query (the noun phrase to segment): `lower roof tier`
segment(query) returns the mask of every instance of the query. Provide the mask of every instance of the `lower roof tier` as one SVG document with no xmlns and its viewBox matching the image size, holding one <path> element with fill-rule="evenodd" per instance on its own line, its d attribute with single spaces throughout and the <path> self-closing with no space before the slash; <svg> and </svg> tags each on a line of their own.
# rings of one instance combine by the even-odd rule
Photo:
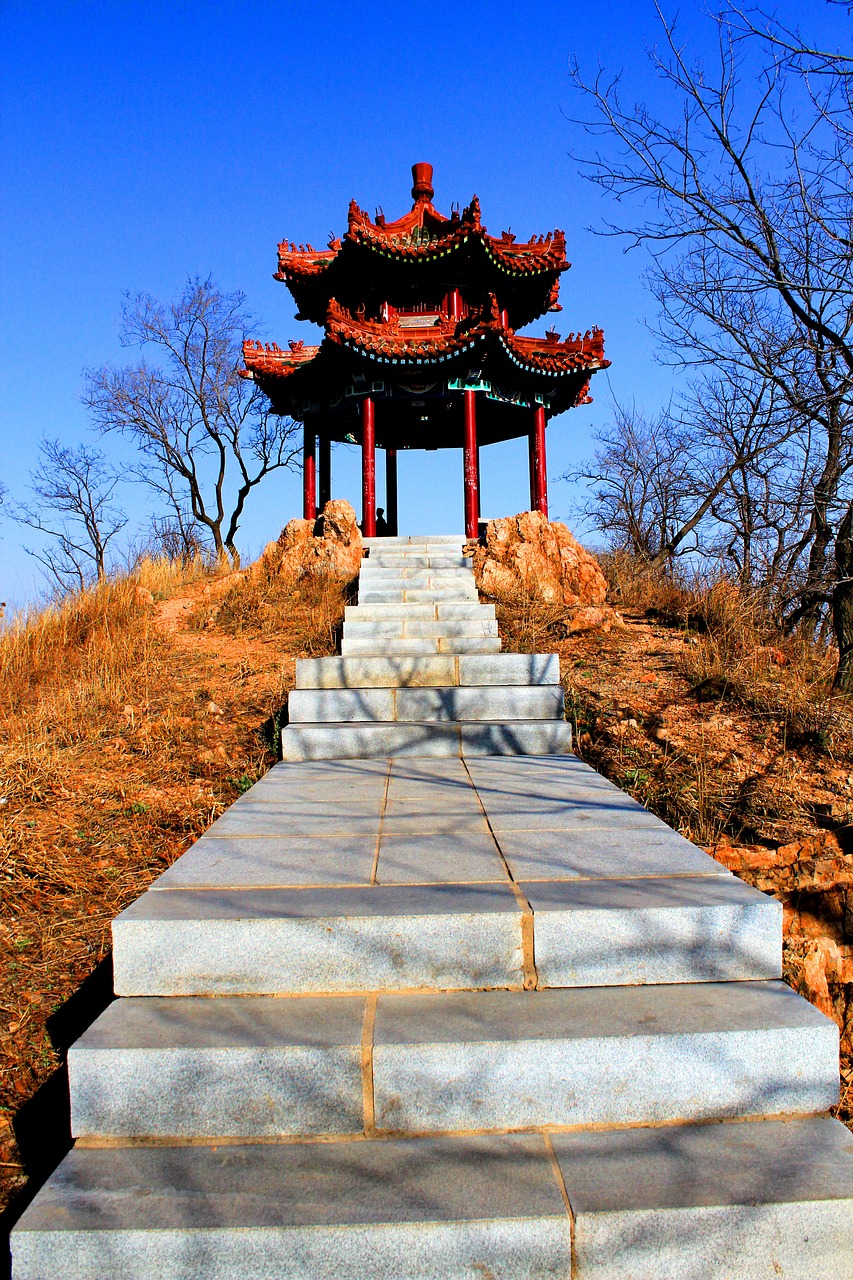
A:
<svg viewBox="0 0 853 1280">
<path fill-rule="evenodd" d="M 429 331 L 388 334 L 385 326 L 353 322 L 342 314 L 317 347 L 291 342 L 288 350 L 251 341 L 244 344 L 245 373 L 269 396 L 274 412 L 302 420 L 323 418 L 333 439 L 349 439 L 360 413 L 359 402 L 366 394 L 395 404 L 395 414 L 414 424 L 421 419 L 438 429 L 449 406 L 466 389 L 475 390 L 488 405 L 487 416 L 495 420 L 496 440 L 523 433 L 523 429 L 509 428 L 508 422 L 518 420 L 518 410 L 541 404 L 550 417 L 589 400 L 588 388 L 591 375 L 610 364 L 604 357 L 603 336 L 599 329 L 562 341 L 553 332 L 544 338 L 519 337 L 489 316 L 468 326 L 440 321 Z"/>
</svg>

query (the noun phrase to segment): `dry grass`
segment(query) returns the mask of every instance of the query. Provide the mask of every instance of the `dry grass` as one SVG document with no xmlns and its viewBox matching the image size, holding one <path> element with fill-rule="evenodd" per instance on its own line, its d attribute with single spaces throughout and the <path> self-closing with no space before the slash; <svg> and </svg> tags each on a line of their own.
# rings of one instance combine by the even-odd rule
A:
<svg viewBox="0 0 853 1280">
<path fill-rule="evenodd" d="M 0 709 L 0 958 L 4 970 L 0 1007 L 0 1204 L 25 1178 L 13 1127 L 14 1114 L 59 1067 L 53 1016 L 110 952 L 110 921 L 182 852 L 273 761 L 271 729 L 292 685 L 295 655 L 330 652 L 343 607 L 341 591 L 295 589 L 282 583 L 262 593 L 244 580 L 222 600 L 223 627 L 190 632 L 182 620 L 211 588 L 211 577 L 203 568 L 148 561 L 128 577 L 31 613 L 0 635 L 0 679 L 4 693 Z M 170 601 L 152 606 L 151 595 Z"/>
<path fill-rule="evenodd" d="M 501 635 L 505 637 L 505 647 L 514 652 L 534 653 L 549 649 L 566 639 L 566 623 L 571 611 L 564 605 L 544 603 L 519 585 L 514 597 L 494 602 Z"/>
<path fill-rule="evenodd" d="M 283 652 L 315 656 L 334 652 L 340 636 L 345 606 L 351 598 L 350 586 L 330 574 L 316 574 L 290 578 L 276 572 L 267 572 L 261 561 L 255 571 L 242 577 L 218 604 L 200 600 L 188 623 L 197 628 L 216 626 L 233 636 L 248 634 L 274 637 Z"/>
</svg>

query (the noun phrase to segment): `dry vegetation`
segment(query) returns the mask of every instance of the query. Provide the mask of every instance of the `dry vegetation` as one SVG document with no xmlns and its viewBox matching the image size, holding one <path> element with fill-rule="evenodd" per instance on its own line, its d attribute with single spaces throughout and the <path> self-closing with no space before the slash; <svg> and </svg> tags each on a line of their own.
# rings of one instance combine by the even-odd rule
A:
<svg viewBox="0 0 853 1280">
<path fill-rule="evenodd" d="M 842 1099 L 838 1114 L 853 1128 L 853 704 L 830 688 L 836 658 L 827 646 L 782 636 L 758 601 L 747 599 L 726 581 L 696 586 L 639 574 L 628 558 L 603 559 L 613 599 L 624 615 L 624 628 L 568 636 L 564 609 L 521 598 L 497 610 L 506 649 L 558 651 L 579 754 L 673 826 L 705 848 L 744 879 L 781 899 L 785 910 L 785 974 L 788 981 L 838 1022 L 842 1032 Z"/>
<path fill-rule="evenodd" d="M 31 614 L 0 637 L 0 678 L 3 687 L 0 801 L 3 897 L 0 936 L 4 967 L 0 1099 L 0 1173 L 4 1200 L 24 1183 L 27 1171 L 54 1164 L 68 1135 L 63 1052 L 109 997 L 109 924 L 274 759 L 278 714 L 293 683 L 295 657 L 334 651 L 347 592 L 327 579 L 289 581 L 259 565 L 251 572 L 214 576 L 202 566 L 148 561 L 133 575 Z M 851 1123 L 853 1074 L 853 733 L 849 703 L 831 692 L 832 656 L 824 647 L 783 638 L 758 606 L 724 582 L 701 588 L 640 576 L 623 560 L 607 564 L 614 598 L 624 612 L 625 628 L 568 636 L 564 610 L 521 598 L 497 611 L 507 649 L 558 649 L 580 753 L 598 768 L 753 884 L 783 899 L 786 912 L 785 966 L 787 979 L 835 1017 L 843 1029 L 843 1119 Z"/>
<path fill-rule="evenodd" d="M 129 577 L 33 612 L 0 636 L 0 809 L 2 900 L 0 951 L 3 960 L 0 1103 L 0 1206 L 41 1160 L 52 1166 L 67 1132 L 67 1117 L 50 1110 L 66 1094 L 61 1069 L 63 1052 L 109 995 L 110 922 L 273 762 L 277 719 L 293 681 L 295 657 L 332 652 L 345 598 L 336 584 L 237 574 L 218 577 L 197 566 L 149 560 Z"/>
</svg>

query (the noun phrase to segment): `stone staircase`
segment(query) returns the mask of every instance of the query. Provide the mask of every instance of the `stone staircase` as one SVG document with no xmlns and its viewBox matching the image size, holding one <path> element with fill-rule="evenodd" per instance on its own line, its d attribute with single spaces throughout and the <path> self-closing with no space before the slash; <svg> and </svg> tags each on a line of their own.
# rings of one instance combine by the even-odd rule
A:
<svg viewBox="0 0 853 1280">
<path fill-rule="evenodd" d="M 738 1280 L 756 1277 L 837 1280 L 853 1277 L 853 1135 L 826 1114 L 838 1095 L 838 1029 L 781 981 L 781 905 L 736 878 L 570 754 L 554 655 L 500 655 L 492 611 L 477 603 L 459 539 L 373 542 L 339 657 L 300 662 L 281 762 L 227 811 L 114 925 L 115 1001 L 69 1052 L 74 1147 L 12 1233 L 15 1279 L 304 1280 Z"/>
<path fill-rule="evenodd" d="M 494 606 L 479 604 L 470 561 L 461 556 L 462 538 L 439 537 L 426 539 L 386 538 L 365 540 L 369 551 L 359 579 L 358 605 L 346 608 L 340 658 L 301 661 L 297 665 L 296 688 L 289 698 L 289 724 L 282 736 L 282 759 L 294 761 L 327 758 L 517 754 L 546 755 L 571 751 L 571 728 L 565 721 L 557 655 L 501 655 Z"/>
</svg>

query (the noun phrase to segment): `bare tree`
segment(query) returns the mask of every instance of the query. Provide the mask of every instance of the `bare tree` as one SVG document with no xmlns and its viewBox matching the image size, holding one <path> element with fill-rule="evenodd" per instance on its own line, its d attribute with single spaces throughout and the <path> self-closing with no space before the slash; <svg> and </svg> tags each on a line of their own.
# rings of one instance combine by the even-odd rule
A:
<svg viewBox="0 0 853 1280">
<path fill-rule="evenodd" d="M 178 301 L 167 306 L 144 294 L 127 298 L 123 310 L 121 336 L 123 344 L 156 353 L 163 367 L 145 361 L 119 369 L 107 367 L 88 373 L 85 399 L 101 432 L 118 432 L 132 439 L 143 457 L 134 474 L 153 488 L 173 513 L 189 510 L 193 521 L 205 529 L 217 557 L 240 563 L 235 541 L 245 504 L 252 490 L 274 470 L 293 466 L 298 453 L 296 424 L 269 413 L 267 397 L 241 375 L 242 343 L 251 322 L 242 293 L 225 294 L 209 280 L 190 279 Z"/>
<path fill-rule="evenodd" d="M 70 447 L 46 439 L 40 446 L 40 464 L 31 477 L 32 500 L 13 506 L 9 514 L 18 522 L 49 537 L 51 541 L 41 548 L 25 548 L 43 567 L 59 590 L 80 589 L 106 578 L 109 570 L 108 555 L 110 545 L 128 522 L 125 514 L 113 499 L 122 477 L 101 451 L 84 445 Z"/>
<path fill-rule="evenodd" d="M 808 520 L 798 542 L 804 571 L 788 609 L 788 623 L 812 626 L 827 603 L 845 617 L 845 592 L 853 589 L 837 578 L 832 543 L 850 503 L 853 366 L 853 184 L 848 59 L 773 38 L 730 4 L 716 20 L 718 60 L 711 70 L 688 62 L 672 24 L 662 19 L 663 49 L 650 54 L 654 70 L 670 91 L 673 109 L 668 119 L 655 117 L 646 107 L 624 104 L 619 77 L 607 80 L 602 72 L 588 81 L 575 66 L 574 81 L 592 109 L 584 123 L 605 145 L 584 161 L 588 176 L 618 200 L 633 205 L 636 215 L 606 228 L 651 251 L 649 278 L 661 308 L 660 334 L 666 355 L 675 362 L 732 369 L 736 378 L 749 373 L 774 384 L 799 422 L 815 472 Z"/>
<path fill-rule="evenodd" d="M 673 557 L 690 552 L 729 560 L 742 584 L 753 586 L 756 562 L 766 562 L 765 545 L 771 529 L 788 532 L 786 503 L 790 500 L 790 485 L 776 497 L 781 468 L 791 471 L 791 440 L 798 428 L 790 413 L 780 409 L 774 387 L 754 378 L 736 383 L 721 378 L 700 380 L 650 423 L 639 412 L 616 406 L 613 425 L 595 435 L 599 445 L 592 465 L 564 476 L 595 486 L 583 512 L 615 548 L 628 550 L 651 568 L 662 566 Z M 769 494 L 769 475 L 774 475 L 773 496 Z"/>
</svg>

